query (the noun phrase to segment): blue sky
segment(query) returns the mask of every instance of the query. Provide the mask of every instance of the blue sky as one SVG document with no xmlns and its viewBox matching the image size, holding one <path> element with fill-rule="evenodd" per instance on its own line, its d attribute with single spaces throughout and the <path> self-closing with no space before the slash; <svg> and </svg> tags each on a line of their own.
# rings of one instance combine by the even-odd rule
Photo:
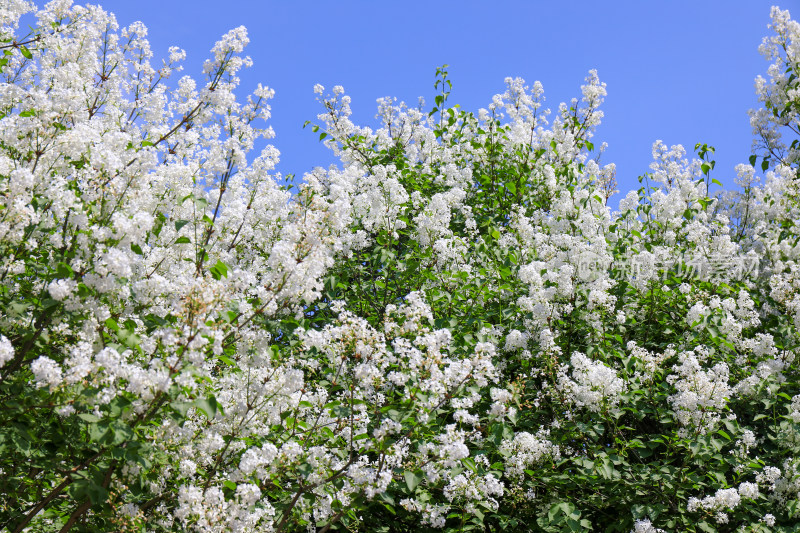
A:
<svg viewBox="0 0 800 533">
<path fill-rule="evenodd" d="M 271 123 L 277 135 L 272 142 L 283 153 L 278 171 L 300 175 L 318 165 L 326 166 L 335 161 L 303 122 L 314 119 L 321 109 L 312 90 L 316 82 L 329 88 L 339 83 L 352 96 L 355 121 L 373 125 L 377 97 L 394 96 L 413 104 L 422 95 L 432 105 L 435 67 L 447 63 L 454 86 L 450 101 L 472 111 L 487 106 L 494 94 L 504 92 L 503 78 L 510 76 L 543 83 L 548 108 L 578 95 L 586 73 L 594 67 L 608 87 L 603 123 L 596 133 L 595 144 L 605 141 L 610 145 L 601 162 L 617 163 L 620 197 L 638 185 L 637 176 L 649 170 L 652 143 L 657 139 L 691 149 L 699 141 L 717 147 L 715 177 L 732 188 L 735 164 L 748 161 L 752 137 L 746 112 L 757 104 L 752 83 L 757 74 L 765 75 L 768 64 L 758 53 L 758 46 L 768 30 L 770 3 L 762 0 L 582 1 L 440 1 L 434 0 L 393 2 L 374 0 L 305 1 L 183 0 L 109 0 L 100 4 L 116 14 L 122 26 L 139 19 L 148 27 L 151 44 L 157 57 L 174 44 L 188 51 L 184 74 L 200 77 L 202 62 L 219 36 L 235 26 L 246 25 L 251 41 L 247 51 L 255 65 L 242 74 L 242 97 L 260 82 L 276 90 Z M 779 5 L 800 17 L 800 2 L 792 0 Z"/>
</svg>

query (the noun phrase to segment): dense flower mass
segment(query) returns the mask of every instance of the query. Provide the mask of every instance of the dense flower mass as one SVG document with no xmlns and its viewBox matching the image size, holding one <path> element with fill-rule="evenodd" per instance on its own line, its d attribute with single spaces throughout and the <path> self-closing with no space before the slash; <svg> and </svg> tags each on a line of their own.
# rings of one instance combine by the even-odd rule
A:
<svg viewBox="0 0 800 533">
<path fill-rule="evenodd" d="M 434 106 L 427 111 L 381 97 L 376 128 L 356 125 L 343 87 L 314 87 L 324 110 L 311 125 L 341 164 L 310 170 L 296 187 L 275 171 L 279 153 L 271 144 L 251 155 L 259 139 L 270 139 L 270 88 L 260 86 L 243 101 L 237 98 L 239 70 L 250 66 L 245 28 L 231 30 L 212 49 L 200 80 L 178 75 L 185 53 L 176 47 L 156 66 L 141 22 L 122 29 L 102 8 L 56 0 L 39 9 L 25 0 L 0 2 L 0 496 L 0 529 L 14 533 L 56 531 L 504 531 L 795 531 L 800 512 L 800 335 L 800 24 L 773 7 L 772 30 L 761 50 L 773 64 L 756 85 L 763 107 L 749 114 L 756 139 L 749 163 L 736 167 L 738 191 L 718 191 L 711 146 L 697 145 L 694 159 L 680 146 L 653 145 L 653 164 L 615 211 L 606 204 L 615 191 L 615 166 L 598 164 L 603 148 L 592 143 L 606 89 L 592 70 L 578 98 L 546 111 L 542 86 L 507 77 L 505 91 L 474 114 L 451 104 L 447 68 L 436 69 Z"/>
</svg>

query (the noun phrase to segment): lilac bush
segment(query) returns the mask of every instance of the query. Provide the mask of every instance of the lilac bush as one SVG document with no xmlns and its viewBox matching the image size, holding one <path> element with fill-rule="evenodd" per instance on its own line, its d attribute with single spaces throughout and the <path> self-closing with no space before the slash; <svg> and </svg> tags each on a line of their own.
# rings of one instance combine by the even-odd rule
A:
<svg viewBox="0 0 800 533">
<path fill-rule="evenodd" d="M 713 175 L 713 147 L 699 143 L 692 158 L 682 146 L 653 145 L 653 162 L 638 188 L 611 210 L 616 168 L 598 163 L 603 147 L 593 145 L 606 87 L 591 70 L 578 98 L 547 111 L 542 86 L 511 78 L 486 108 L 472 113 L 449 102 L 451 84 L 446 67 L 437 68 L 433 108 L 413 107 L 382 97 L 375 128 L 354 124 L 344 88 L 315 86 L 323 111 L 308 127 L 338 156 L 338 166 L 311 169 L 296 186 L 277 173 L 278 151 L 269 144 L 253 157 L 258 139 L 271 139 L 269 88 L 261 86 L 244 101 L 237 100 L 238 71 L 250 66 L 245 28 L 233 29 L 213 47 L 201 80 L 179 75 L 185 53 L 176 47 L 156 66 L 141 22 L 122 29 L 102 8 L 56 0 L 39 9 L 24 0 L 6 0 L 0 10 L 0 503 L 0 527 L 7 531 L 545 531 L 796 531 L 800 504 L 800 381 L 795 361 L 800 345 L 800 207 L 798 165 L 800 130 L 800 27 L 787 12 L 772 8 L 772 31 L 761 50 L 773 64 L 756 86 L 763 107 L 749 113 L 756 140 L 749 163 L 737 166 L 737 191 L 724 191 Z M 38 21 L 28 34 L 17 31 L 23 15 Z"/>
</svg>

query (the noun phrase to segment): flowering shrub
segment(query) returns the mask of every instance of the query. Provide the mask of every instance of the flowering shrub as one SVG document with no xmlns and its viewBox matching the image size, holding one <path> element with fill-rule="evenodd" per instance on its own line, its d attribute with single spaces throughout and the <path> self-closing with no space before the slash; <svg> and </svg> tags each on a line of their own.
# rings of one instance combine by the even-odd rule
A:
<svg viewBox="0 0 800 533">
<path fill-rule="evenodd" d="M 338 167 L 313 169 L 294 190 L 274 171 L 279 153 L 270 145 L 250 159 L 256 141 L 273 135 L 257 121 L 269 118 L 270 89 L 261 86 L 242 104 L 235 96 L 239 70 L 250 65 L 245 28 L 233 30 L 214 46 L 201 83 L 185 75 L 170 86 L 185 54 L 175 47 L 157 69 L 141 23 L 122 29 L 103 9 L 56 0 L 40 10 L 22 0 L 7 0 L 0 11 L 0 481 L 0 529 L 20 531 L 404 531 L 445 530 L 618 531 L 796 531 L 800 504 L 800 382 L 795 359 L 800 345 L 800 210 L 797 138 L 800 107 L 800 25 L 773 7 L 773 36 L 762 47 L 773 66 L 756 87 L 765 108 L 751 112 L 756 154 L 737 169 L 740 191 L 712 193 L 713 148 L 699 144 L 691 161 L 682 147 L 654 144 L 651 170 L 613 212 L 606 204 L 615 191 L 614 164 L 601 166 L 592 140 L 606 88 L 591 71 L 579 98 L 551 113 L 543 108 L 543 87 L 511 78 L 487 108 L 472 113 L 450 104 L 447 69 L 437 69 L 434 107 L 427 112 L 380 98 L 377 129 L 355 125 L 344 89 L 315 87 L 325 111 L 310 126 L 342 161 Z M 29 34 L 17 35 L 22 15 L 39 21 Z"/>
</svg>

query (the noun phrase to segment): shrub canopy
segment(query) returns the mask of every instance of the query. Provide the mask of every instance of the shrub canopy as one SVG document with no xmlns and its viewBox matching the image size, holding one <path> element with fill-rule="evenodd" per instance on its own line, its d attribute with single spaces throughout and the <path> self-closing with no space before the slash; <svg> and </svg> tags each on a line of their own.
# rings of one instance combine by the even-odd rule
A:
<svg viewBox="0 0 800 533">
<path fill-rule="evenodd" d="M 763 108 L 751 112 L 756 154 L 737 168 L 737 191 L 722 191 L 713 174 L 713 148 L 702 143 L 691 160 L 682 147 L 654 143 L 652 166 L 614 212 L 606 203 L 615 191 L 614 164 L 601 166 L 593 137 L 606 87 L 590 71 L 580 97 L 550 113 L 541 107 L 543 87 L 506 78 L 506 91 L 474 114 L 450 103 L 448 70 L 437 68 L 434 104 L 430 111 L 380 99 L 377 129 L 355 125 L 344 89 L 315 87 L 324 110 L 310 127 L 337 156 L 340 165 L 312 170 L 295 186 L 274 172 L 279 153 L 270 145 L 250 158 L 255 142 L 268 137 L 270 89 L 261 86 L 242 103 L 235 96 L 240 68 L 250 66 L 245 28 L 231 30 L 214 47 L 201 81 L 175 76 L 185 55 L 178 47 L 157 67 L 140 22 L 123 29 L 102 8 L 55 0 L 40 11 L 20 0 L 7 0 L 0 11 L 0 525 L 7 531 L 485 531 L 799 531 L 800 499 L 800 377 L 797 364 L 800 312 L 800 27 L 787 12 L 772 8 L 772 35 L 761 48 L 772 65 L 756 86 Z M 26 36 L 17 31 L 19 18 L 32 11 L 38 23 Z"/>
</svg>

